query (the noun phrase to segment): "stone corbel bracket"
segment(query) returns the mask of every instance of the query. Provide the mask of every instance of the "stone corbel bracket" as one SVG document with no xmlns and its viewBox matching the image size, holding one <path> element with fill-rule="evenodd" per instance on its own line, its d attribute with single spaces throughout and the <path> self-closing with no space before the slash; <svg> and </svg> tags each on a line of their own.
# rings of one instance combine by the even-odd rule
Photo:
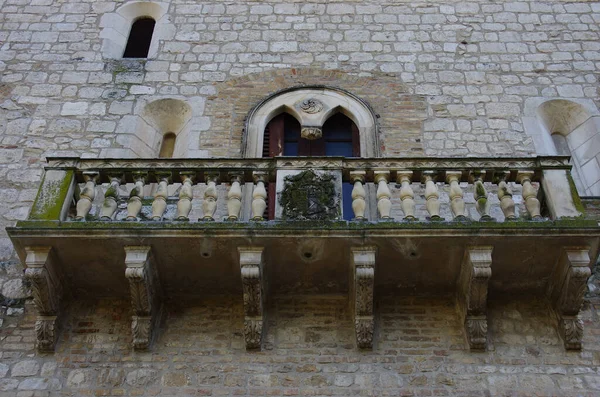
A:
<svg viewBox="0 0 600 397">
<path fill-rule="evenodd" d="M 262 341 L 263 331 L 263 325 L 265 320 L 264 311 L 264 299 L 265 283 L 263 275 L 263 247 L 238 247 L 242 285 L 243 289 L 244 319 L 244 333 L 247 350 L 260 349 Z"/>
<path fill-rule="evenodd" d="M 558 323 L 559 331 L 564 341 L 565 348 L 568 350 L 580 350 L 582 346 L 583 328 L 583 322 L 578 316 L 582 305 L 588 279 L 591 275 L 590 264 L 589 248 L 585 247 L 565 247 L 551 277 L 548 290 L 548 295 L 553 305 L 556 314 L 558 318 Z"/>
<path fill-rule="evenodd" d="M 126 255 L 125 262 L 126 267 L 125 275 L 129 282 L 133 312 L 132 321 L 133 347 L 136 350 L 148 350 L 157 335 L 161 320 L 163 309 L 161 289 L 155 262 L 152 254 L 151 247 L 147 246 L 124 246 Z"/>
<path fill-rule="evenodd" d="M 357 341 L 357 346 L 362 349 L 372 349 L 373 343 L 375 323 L 374 316 L 374 283 L 376 256 L 376 247 L 370 246 L 364 247 L 355 247 L 351 248 L 352 261 L 353 287 L 352 301 L 355 330 Z"/>
<path fill-rule="evenodd" d="M 31 285 L 34 299 L 34 303 L 38 312 L 35 325 L 36 337 L 36 348 L 42 352 L 50 352 L 54 351 L 58 333 L 59 323 L 58 318 L 60 313 L 63 290 L 61 281 L 57 267 L 57 260 L 53 252 L 51 247 L 26 247 L 25 272 L 25 279 L 29 281 Z"/>
<path fill-rule="evenodd" d="M 492 273 L 491 268 L 493 247 L 489 246 L 476 246 L 467 248 L 461 268 L 458 289 L 458 297 L 459 311 L 463 318 L 466 335 L 471 350 L 485 350 L 487 345 L 487 302 L 488 286 Z"/>
</svg>

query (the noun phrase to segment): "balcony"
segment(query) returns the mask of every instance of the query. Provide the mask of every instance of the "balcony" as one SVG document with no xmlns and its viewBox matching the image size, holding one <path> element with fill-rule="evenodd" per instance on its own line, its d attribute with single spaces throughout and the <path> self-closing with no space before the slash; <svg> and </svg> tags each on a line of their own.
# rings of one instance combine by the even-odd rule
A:
<svg viewBox="0 0 600 397">
<path fill-rule="evenodd" d="M 348 294 L 354 316 L 358 348 L 371 348 L 375 328 L 374 303 L 381 294 L 454 294 L 465 325 L 465 333 L 470 349 L 485 349 L 487 330 L 486 303 L 488 290 L 499 293 L 545 295 L 552 302 L 567 349 L 580 349 L 583 325 L 578 316 L 591 263 L 598 256 L 600 229 L 596 220 L 587 219 L 569 174 L 567 157 L 507 158 L 296 158 L 283 157 L 271 159 L 104 159 L 50 158 L 29 218 L 7 229 L 33 287 L 38 316 L 36 327 L 39 350 L 53 350 L 64 300 L 80 297 L 131 297 L 134 315 L 132 321 L 133 344 L 136 349 L 150 349 L 166 300 L 226 294 L 239 295 L 244 301 L 246 347 L 260 349 L 268 297 L 274 294 Z"/>
</svg>

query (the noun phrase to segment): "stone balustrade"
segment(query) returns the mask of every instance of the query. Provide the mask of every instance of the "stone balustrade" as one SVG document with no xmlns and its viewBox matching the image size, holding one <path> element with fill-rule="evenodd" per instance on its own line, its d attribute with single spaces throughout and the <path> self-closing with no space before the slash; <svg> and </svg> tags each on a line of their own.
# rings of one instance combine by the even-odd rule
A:
<svg viewBox="0 0 600 397">
<path fill-rule="evenodd" d="M 31 218 L 52 219 L 68 221 L 150 221 L 154 222 L 265 221 L 268 201 L 277 207 L 275 220 L 335 220 L 405 222 L 532 221 L 580 216 L 579 199 L 568 174 L 570 168 L 567 157 L 471 159 L 424 158 L 392 159 L 293 158 L 282 157 L 264 159 L 158 160 L 51 158 Z M 301 213 L 311 207 L 327 207 L 329 218 L 320 219 L 318 215 Z M 58 182 L 67 185 L 65 194 L 53 194 Z M 345 200 L 351 200 L 352 214 L 342 214 Z M 351 184 L 351 194 L 342 194 L 342 184 Z M 319 189 L 329 192 L 325 203 Z M 300 193 L 288 194 L 286 189 L 304 190 Z M 303 203 L 286 202 L 291 197 Z M 276 184 L 276 189 L 268 189 L 268 184 Z"/>
</svg>

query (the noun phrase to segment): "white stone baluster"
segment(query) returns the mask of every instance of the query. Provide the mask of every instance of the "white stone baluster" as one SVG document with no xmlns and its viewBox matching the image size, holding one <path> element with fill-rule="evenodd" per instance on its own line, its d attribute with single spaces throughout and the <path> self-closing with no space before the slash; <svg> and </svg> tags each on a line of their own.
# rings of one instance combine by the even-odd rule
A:
<svg viewBox="0 0 600 397">
<path fill-rule="evenodd" d="M 252 209 L 252 221 L 260 221 L 264 220 L 263 216 L 267 206 L 266 200 L 267 198 L 267 192 L 265 188 L 265 181 L 267 177 L 267 173 L 258 172 L 254 172 L 253 175 L 254 182 L 256 183 L 255 187 L 254 187 L 252 196 L 253 198 L 251 207 Z"/>
<path fill-rule="evenodd" d="M 471 180 L 474 186 L 474 197 L 476 201 L 476 208 L 480 216 L 480 222 L 487 222 L 495 220 L 489 215 L 490 207 L 489 201 L 487 198 L 487 192 L 484 185 L 483 181 L 486 173 L 485 171 L 476 171 L 471 174 Z"/>
<path fill-rule="evenodd" d="M 131 191 L 127 206 L 127 221 L 135 221 L 141 210 L 142 206 L 143 191 L 145 183 L 145 179 L 146 175 L 142 173 L 135 173 L 133 176 L 135 183 L 135 185 Z"/>
<path fill-rule="evenodd" d="M 415 209 L 414 192 L 411 186 L 413 173 L 414 172 L 402 170 L 397 172 L 397 183 L 401 183 L 400 196 L 402 209 L 404 213 L 404 221 L 411 221 L 416 220 L 415 213 Z"/>
<path fill-rule="evenodd" d="M 366 198 L 366 192 L 363 185 L 365 181 L 366 171 L 350 171 L 350 178 L 354 185 L 351 195 L 352 201 L 352 206 L 353 212 L 355 217 L 354 220 L 365 220 Z"/>
<path fill-rule="evenodd" d="M 207 187 L 204 193 L 204 200 L 202 206 L 204 215 L 202 219 L 204 221 L 214 221 L 214 215 L 216 211 L 218 195 L 216 183 L 218 182 L 219 173 L 211 173 L 206 175 L 206 179 Z"/>
<path fill-rule="evenodd" d="M 119 187 L 123 178 L 120 174 L 119 176 L 110 176 L 110 185 L 106 191 L 104 195 L 104 200 L 103 205 L 101 211 L 101 215 L 100 219 L 104 221 L 110 221 L 112 220 L 118 206 L 119 192 L 118 194 Z"/>
<path fill-rule="evenodd" d="M 83 172 L 83 176 L 85 181 L 85 185 L 80 194 L 80 197 L 77 203 L 76 208 L 77 211 L 75 220 L 85 220 L 85 219 L 92 207 L 92 204 L 96 194 L 96 186 L 99 176 L 98 172 L 92 171 L 94 172 Z"/>
<path fill-rule="evenodd" d="M 515 204 L 512 197 L 512 192 L 509 185 L 506 181 L 509 176 L 509 171 L 501 174 L 499 179 L 498 186 L 498 192 L 497 194 L 500 201 L 500 206 L 502 210 L 505 217 L 505 221 L 508 221 L 517 219 L 515 212 Z"/>
<path fill-rule="evenodd" d="M 233 221 L 238 221 L 241 208 L 241 203 L 242 193 L 241 186 L 240 182 L 242 181 L 243 175 L 239 173 L 228 173 L 231 181 L 231 186 L 227 195 L 228 220 Z"/>
<path fill-rule="evenodd" d="M 179 195 L 179 199 L 177 205 L 177 213 L 176 220 L 181 221 L 189 221 L 189 214 L 191 210 L 192 206 L 193 192 L 193 179 L 195 173 L 191 172 L 181 172 L 180 175 L 182 181 L 182 185 L 180 189 Z"/>
<path fill-rule="evenodd" d="M 540 203 L 537 197 L 537 190 L 532 186 L 531 180 L 533 177 L 534 173 L 529 171 L 524 172 L 519 172 L 517 175 L 517 180 L 522 186 L 522 196 L 525 201 L 525 205 L 528 212 L 532 220 L 538 220 L 542 218 L 540 212 Z"/>
<path fill-rule="evenodd" d="M 441 220 L 440 214 L 440 210 L 439 195 L 437 186 L 435 180 L 436 174 L 431 171 L 427 171 L 423 173 L 423 181 L 426 187 L 425 190 L 426 206 L 427 210 L 430 215 L 430 219 L 434 221 Z"/>
<path fill-rule="evenodd" d="M 449 195 L 450 201 L 450 205 L 452 212 L 454 216 L 454 220 L 463 221 L 467 219 L 465 212 L 465 205 L 463 192 L 459 183 L 463 172 L 457 171 L 447 171 L 446 174 L 446 181 L 450 186 Z"/>
<path fill-rule="evenodd" d="M 168 190 L 168 186 L 171 181 L 171 173 L 157 173 L 156 177 L 158 184 L 158 188 L 154 196 L 154 200 L 152 204 L 152 220 L 156 221 L 160 221 L 166 209 L 167 205 Z"/>
<path fill-rule="evenodd" d="M 388 184 L 390 174 L 389 171 L 375 171 L 375 181 L 378 185 L 376 197 L 377 197 L 377 206 L 379 213 L 381 219 L 390 219 L 391 205 L 391 193 L 389 189 Z"/>
</svg>

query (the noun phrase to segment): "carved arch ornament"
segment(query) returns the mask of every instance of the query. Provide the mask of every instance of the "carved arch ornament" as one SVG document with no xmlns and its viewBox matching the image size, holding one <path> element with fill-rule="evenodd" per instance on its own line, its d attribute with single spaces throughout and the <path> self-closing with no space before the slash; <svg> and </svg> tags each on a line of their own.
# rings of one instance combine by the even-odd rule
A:
<svg viewBox="0 0 600 397">
<path fill-rule="evenodd" d="M 263 138 L 264 131 L 269 121 L 278 115 L 285 112 L 296 118 L 301 126 L 302 130 L 313 135 L 318 134 L 326 120 L 331 116 L 337 113 L 342 113 L 351 119 L 359 129 L 360 139 L 360 157 L 379 157 L 378 127 L 375 113 L 367 103 L 356 96 L 342 89 L 322 86 L 306 86 L 286 89 L 267 98 L 250 111 L 245 123 L 245 133 L 243 145 L 243 157 L 248 158 L 257 158 L 262 157 Z"/>
</svg>

